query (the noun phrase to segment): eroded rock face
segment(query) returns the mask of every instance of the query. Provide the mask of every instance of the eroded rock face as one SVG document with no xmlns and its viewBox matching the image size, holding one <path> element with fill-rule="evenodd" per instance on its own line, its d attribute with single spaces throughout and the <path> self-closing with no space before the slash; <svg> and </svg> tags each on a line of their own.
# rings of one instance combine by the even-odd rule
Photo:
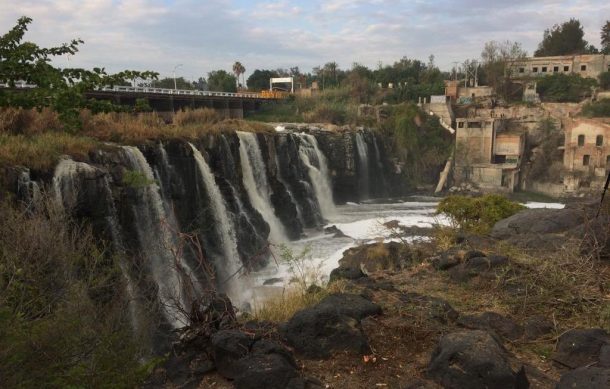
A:
<svg viewBox="0 0 610 389">
<path fill-rule="evenodd" d="M 493 388 L 504 389 L 527 388 L 529 385 L 524 375 L 515 373 L 511 368 L 506 351 L 500 343 L 486 331 L 478 330 L 468 330 L 450 333 L 442 337 L 432 356 L 428 369 L 428 375 L 445 388 L 461 388 L 484 389 Z"/>
</svg>

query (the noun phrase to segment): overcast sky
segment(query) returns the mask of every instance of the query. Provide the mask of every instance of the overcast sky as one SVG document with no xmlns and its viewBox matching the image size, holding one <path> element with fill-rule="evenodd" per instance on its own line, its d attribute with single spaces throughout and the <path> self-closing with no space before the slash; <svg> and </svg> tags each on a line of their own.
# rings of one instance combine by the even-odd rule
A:
<svg viewBox="0 0 610 389">
<path fill-rule="evenodd" d="M 163 76 L 171 76 L 174 65 L 183 64 L 175 73 L 191 80 L 217 69 L 229 70 L 237 59 L 247 68 L 246 76 L 255 69 L 299 66 L 302 71 L 309 71 L 312 67 L 334 60 L 343 68 L 349 68 L 354 61 L 374 68 L 380 62 L 391 63 L 405 56 L 425 61 L 432 53 L 442 70 L 450 70 L 453 61 L 479 57 L 484 42 L 491 40 L 517 40 L 531 54 L 541 39 L 544 29 L 573 17 L 579 19 L 585 28 L 585 39 L 599 48 L 601 25 L 610 18 L 610 0 L 561 1 L 547 0 L 369 0 L 253 1 L 235 0 L 0 0 L 0 25 L 2 34 L 13 26 L 18 16 L 27 15 L 34 19 L 26 38 L 44 46 L 55 45 L 77 37 L 86 41 L 77 55 L 57 61 L 59 66 L 88 67 L 101 66 L 112 72 L 128 69 L 158 71 Z"/>
</svg>

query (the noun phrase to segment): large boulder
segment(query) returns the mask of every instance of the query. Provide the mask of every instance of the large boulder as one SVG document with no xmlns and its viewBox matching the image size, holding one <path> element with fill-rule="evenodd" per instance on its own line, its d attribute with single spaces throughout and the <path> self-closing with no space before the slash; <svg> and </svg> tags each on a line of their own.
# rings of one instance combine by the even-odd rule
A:
<svg viewBox="0 0 610 389">
<path fill-rule="evenodd" d="M 326 297 L 317 304 L 318 309 L 335 309 L 339 314 L 348 316 L 360 320 L 366 317 L 382 314 L 382 310 L 380 306 L 361 296 L 354 294 L 343 293 L 339 294 L 333 294 Z"/>
<path fill-rule="evenodd" d="M 338 312 L 338 310 L 331 307 L 321 307 L 315 306 L 297 312 L 281 329 L 282 334 L 290 346 L 305 357 L 312 358 L 329 358 L 333 352 L 344 351 L 350 351 L 363 354 L 369 353 L 370 349 L 359 320 Z"/>
<path fill-rule="evenodd" d="M 514 215 L 500 221 L 495 224 L 491 233 L 492 237 L 502 239 L 507 239 L 516 235 L 529 234 L 541 234 L 562 233 L 576 227 L 584 222 L 585 214 L 582 210 L 569 208 L 564 209 L 526 209 L 521 211 Z"/>
<path fill-rule="evenodd" d="M 359 321 L 368 316 L 380 314 L 382 308 L 361 296 L 352 294 L 333 294 L 325 298 L 315 306 L 299 311 L 285 324 L 281 328 L 282 334 L 289 344 L 298 352 L 307 357 L 314 358 L 328 358 L 334 351 L 350 351 L 358 353 L 367 353 L 371 351 Z"/>
<path fill-rule="evenodd" d="M 216 333 L 211 337 L 211 341 L 213 349 L 214 359 L 218 372 L 225 377 L 232 379 L 236 378 L 242 369 L 236 363 L 248 354 L 254 341 L 252 337 L 238 330 L 224 330 Z"/>
<path fill-rule="evenodd" d="M 432 356 L 428 369 L 428 375 L 445 388 L 496 389 L 504 389 L 527 388 L 529 385 L 523 371 L 516 373 L 511 368 L 506 350 L 495 338 L 486 331 L 478 330 L 466 330 L 450 333 L 442 337 Z"/>
<path fill-rule="evenodd" d="M 610 347 L 610 336 L 604 329 L 575 329 L 567 332 L 560 336 L 558 341 L 556 350 L 552 357 L 555 362 L 572 369 L 592 364 L 598 362 L 603 351 Z"/>
<path fill-rule="evenodd" d="M 412 255 L 407 246 L 398 242 L 378 242 L 348 249 L 344 253 L 339 262 L 341 268 L 361 269 L 364 273 L 368 274 L 372 272 L 383 270 L 399 270 L 411 265 Z"/>
<path fill-rule="evenodd" d="M 562 375 L 559 382 L 556 387 L 556 389 L 575 389 L 579 388 L 594 389 L 605 389 L 610 388 L 610 369 L 595 367 L 586 367 L 580 368 L 568 372 Z"/>
</svg>

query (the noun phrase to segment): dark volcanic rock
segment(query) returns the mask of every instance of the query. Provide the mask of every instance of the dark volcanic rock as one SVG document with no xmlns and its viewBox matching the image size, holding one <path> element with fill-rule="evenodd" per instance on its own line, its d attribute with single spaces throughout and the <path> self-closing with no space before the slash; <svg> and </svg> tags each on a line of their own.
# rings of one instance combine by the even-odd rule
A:
<svg viewBox="0 0 610 389">
<path fill-rule="evenodd" d="M 573 228 L 583 223 L 584 219 L 584 213 L 582 210 L 566 208 L 567 209 L 529 209 L 523 210 L 512 216 L 496 223 L 491 232 L 492 237 L 502 239 L 506 239 L 516 235 L 525 234 L 540 234 L 561 233 Z"/>
<path fill-rule="evenodd" d="M 269 354 L 251 354 L 239 361 L 236 365 L 238 366 L 239 372 L 235 378 L 234 385 L 236 389 L 273 389 L 296 388 L 301 388 L 305 386 L 305 382 L 299 375 L 295 367 L 288 362 L 282 355 L 273 353 Z"/>
<path fill-rule="evenodd" d="M 370 348 L 361 327 L 359 319 L 340 313 L 340 309 L 355 316 L 361 316 L 370 309 L 363 305 L 350 305 L 348 300 L 337 300 L 341 306 L 336 307 L 328 303 L 316 306 L 299 311 L 286 323 L 281 327 L 281 333 L 290 345 L 298 352 L 309 358 L 328 358 L 334 351 L 351 351 L 359 353 L 368 353 Z"/>
<path fill-rule="evenodd" d="M 329 282 L 332 282 L 341 279 L 351 280 L 355 280 L 364 277 L 368 277 L 361 270 L 360 268 L 346 267 L 340 266 L 340 267 L 333 269 L 330 274 L 329 278 Z"/>
<path fill-rule="evenodd" d="M 212 335 L 211 339 L 216 367 L 220 374 L 228 378 L 235 379 L 240 373 L 240 369 L 236 362 L 244 357 L 248 354 L 253 343 L 252 337 L 238 330 L 223 330 Z"/>
<path fill-rule="evenodd" d="M 594 363 L 599 360 L 602 347 L 610 345 L 610 336 L 604 329 L 575 329 L 565 333 L 559 338 L 556 350 L 551 358 L 560 364 L 573 369 Z"/>
<path fill-rule="evenodd" d="M 378 305 L 373 303 L 360 295 L 352 294 L 333 294 L 326 297 L 318 303 L 317 308 L 322 309 L 335 309 L 339 314 L 348 316 L 360 320 L 366 317 L 382 314 L 382 308 Z"/>
<path fill-rule="evenodd" d="M 342 257 L 339 262 L 341 267 L 362 269 L 366 273 L 382 270 L 400 270 L 411 264 L 411 254 L 406 246 L 397 242 L 389 242 L 387 243 L 376 243 L 364 245 L 348 249 L 344 252 Z"/>
<path fill-rule="evenodd" d="M 589 389 L 605 389 L 610 388 L 610 369 L 595 367 L 587 367 L 583 368 L 579 368 L 568 372 L 562 375 L 559 382 L 556 387 L 556 389 L 574 389 L 578 388 Z"/>
<path fill-rule="evenodd" d="M 522 337 L 525 330 L 511 319 L 507 317 L 494 312 L 485 312 L 479 315 L 464 315 L 460 316 L 457 322 L 462 326 L 470 329 L 491 330 L 506 339 L 513 341 Z"/>
<path fill-rule="evenodd" d="M 451 333 L 442 337 L 432 356 L 428 370 L 429 376 L 446 388 L 497 389 L 503 389 L 528 388 L 528 384 L 524 374 L 515 373 L 511 368 L 506 351 L 489 332 L 478 330 L 468 330 Z"/>
</svg>

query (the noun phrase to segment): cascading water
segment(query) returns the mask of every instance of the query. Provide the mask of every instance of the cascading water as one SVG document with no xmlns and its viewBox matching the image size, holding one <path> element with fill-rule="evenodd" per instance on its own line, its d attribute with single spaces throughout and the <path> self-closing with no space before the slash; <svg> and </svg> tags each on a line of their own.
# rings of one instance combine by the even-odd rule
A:
<svg viewBox="0 0 610 389">
<path fill-rule="evenodd" d="M 54 172 L 53 185 L 55 200 L 59 206 L 69 211 L 71 209 L 77 205 L 78 197 L 78 186 L 75 180 L 78 178 L 79 172 L 92 172 L 96 169 L 86 163 L 76 162 L 71 159 L 62 159 L 57 165 Z"/>
<path fill-rule="evenodd" d="M 247 192 L 252 205 L 264 218 L 270 228 L 270 238 L 273 243 L 281 243 L 287 241 L 286 235 L 282 224 L 276 215 L 271 203 L 269 188 L 265 166 L 259 146 L 256 137 L 253 133 L 237 132 L 240 142 L 240 157 L 244 186 Z"/>
<path fill-rule="evenodd" d="M 154 280 L 158 287 L 159 298 L 168 322 L 177 329 L 187 323 L 182 313 L 189 311 L 190 305 L 195 294 L 200 293 L 200 286 L 192 270 L 179 254 L 176 245 L 176 238 L 174 234 L 177 228 L 173 222 L 175 217 L 168 217 L 160 193 L 160 188 L 155 179 L 152 169 L 139 149 L 131 146 L 122 146 L 130 169 L 144 176 L 147 182 L 137 190 L 141 195 L 141 201 L 133 205 L 136 221 L 135 225 L 141 248 Z"/>
<path fill-rule="evenodd" d="M 309 176 L 323 217 L 328 218 L 332 216 L 336 213 L 329 176 L 326 159 L 320 150 L 316 139 L 313 135 L 301 133 L 299 136 L 301 140 L 299 147 L 299 155 L 302 162 L 307 167 Z"/>
<path fill-rule="evenodd" d="M 377 167 L 376 174 L 377 182 L 376 186 L 377 192 L 375 193 L 377 196 L 386 197 L 388 193 L 387 190 L 387 185 L 384 172 L 383 165 L 381 159 L 381 154 L 378 145 L 377 141 L 377 137 L 373 135 L 373 142 L 375 155 L 375 159 Z M 378 184 L 381 183 L 381 185 Z"/>
<path fill-rule="evenodd" d="M 237 241 L 234 226 L 229 217 L 225 202 L 212 172 L 200 151 L 194 145 L 189 143 L 210 200 L 214 218 L 216 223 L 216 230 L 222 242 L 224 261 L 216 268 L 220 273 L 219 281 L 228 285 L 220 285 L 234 302 L 241 301 L 242 296 L 239 284 L 236 280 L 237 275 L 242 267 L 237 248 Z"/>
<path fill-rule="evenodd" d="M 363 199 L 368 199 L 370 196 L 369 173 L 368 162 L 368 146 L 364 140 L 361 132 L 357 132 L 355 136 L 358 158 L 359 182 L 360 197 Z"/>
</svg>

